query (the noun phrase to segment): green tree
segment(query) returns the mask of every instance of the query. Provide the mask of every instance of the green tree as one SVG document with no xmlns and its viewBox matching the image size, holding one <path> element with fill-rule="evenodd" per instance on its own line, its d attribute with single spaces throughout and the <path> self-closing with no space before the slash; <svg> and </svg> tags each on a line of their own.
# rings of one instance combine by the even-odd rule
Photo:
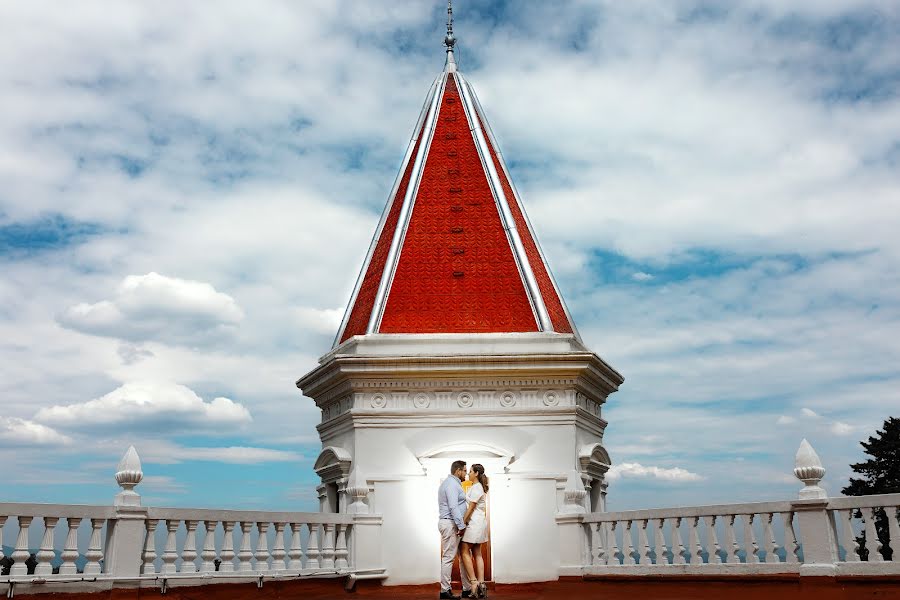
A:
<svg viewBox="0 0 900 600">
<path fill-rule="evenodd" d="M 889 417 L 875 436 L 870 436 L 867 441 L 860 442 L 866 455 L 872 457 L 862 462 L 851 465 L 852 470 L 861 476 L 860 478 L 850 478 L 848 486 L 842 489 L 843 494 L 849 496 L 858 496 L 880 494 L 900 493 L 900 418 Z M 875 522 L 877 535 L 882 545 L 882 553 L 886 561 L 890 560 L 894 550 L 889 545 L 888 521 L 884 510 L 879 510 L 876 514 Z M 859 553 L 862 560 L 867 560 L 868 552 L 865 547 L 865 530 L 856 538 L 860 545 Z M 856 517 L 861 517 L 861 512 L 857 511 Z M 900 540 L 894 540 L 895 545 L 900 544 Z"/>
</svg>

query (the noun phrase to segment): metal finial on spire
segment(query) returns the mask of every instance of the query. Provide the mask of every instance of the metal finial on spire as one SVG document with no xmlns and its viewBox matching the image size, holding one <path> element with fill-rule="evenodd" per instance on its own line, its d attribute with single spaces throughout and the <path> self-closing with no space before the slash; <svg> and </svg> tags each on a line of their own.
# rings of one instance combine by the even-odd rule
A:
<svg viewBox="0 0 900 600">
<path fill-rule="evenodd" d="M 447 11 L 448 15 L 447 26 L 447 32 L 445 38 L 444 43 L 447 48 L 447 52 L 452 52 L 457 39 L 453 36 L 453 27 L 452 0 L 448 0 L 448 4 Z"/>
</svg>

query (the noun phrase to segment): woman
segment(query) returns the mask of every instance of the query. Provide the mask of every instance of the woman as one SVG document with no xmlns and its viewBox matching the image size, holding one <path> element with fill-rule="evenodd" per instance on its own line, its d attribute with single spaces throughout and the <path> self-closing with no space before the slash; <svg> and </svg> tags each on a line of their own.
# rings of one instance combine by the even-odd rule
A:
<svg viewBox="0 0 900 600">
<path fill-rule="evenodd" d="M 481 544 L 487 541 L 486 495 L 489 488 L 488 479 L 484 473 L 484 467 L 480 464 L 473 464 L 468 475 L 469 481 L 473 482 L 466 495 L 468 506 L 464 519 L 467 525 L 463 533 L 461 552 L 462 561 L 471 584 L 473 597 L 484 599 L 487 595 L 487 589 L 484 580 L 484 561 L 481 550 Z"/>
</svg>

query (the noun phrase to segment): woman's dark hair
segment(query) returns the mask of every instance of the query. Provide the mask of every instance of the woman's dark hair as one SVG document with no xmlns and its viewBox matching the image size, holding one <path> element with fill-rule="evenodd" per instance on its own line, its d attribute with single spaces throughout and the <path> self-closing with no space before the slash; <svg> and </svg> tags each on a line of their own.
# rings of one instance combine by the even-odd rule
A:
<svg viewBox="0 0 900 600">
<path fill-rule="evenodd" d="M 472 464 L 472 470 L 476 473 L 478 480 L 482 487 L 485 493 L 487 493 L 489 489 L 489 480 L 484 471 L 484 467 L 480 464 Z"/>
</svg>

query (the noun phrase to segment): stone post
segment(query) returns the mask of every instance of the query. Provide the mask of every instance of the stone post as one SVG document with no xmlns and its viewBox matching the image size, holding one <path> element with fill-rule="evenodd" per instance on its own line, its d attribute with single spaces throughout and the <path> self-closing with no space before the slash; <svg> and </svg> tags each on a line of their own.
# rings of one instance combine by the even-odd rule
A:
<svg viewBox="0 0 900 600">
<path fill-rule="evenodd" d="M 367 503 L 369 491 L 368 483 L 365 478 L 361 476 L 355 467 L 350 475 L 346 484 L 347 508 L 346 512 L 357 515 L 369 514 L 369 507 Z"/>
<path fill-rule="evenodd" d="M 145 538 L 147 531 L 145 524 L 147 509 L 141 506 L 140 495 L 133 489 L 139 484 L 143 477 L 140 459 L 135 447 L 131 445 L 119 463 L 115 477 L 122 491 L 115 496 L 116 516 L 108 521 L 105 554 L 105 572 L 114 577 L 135 577 L 140 575 Z"/>
<path fill-rule="evenodd" d="M 828 501 L 827 493 L 819 484 L 825 474 L 825 470 L 818 455 L 806 439 L 803 439 L 796 455 L 794 475 L 806 485 L 799 493 L 798 500 L 792 502 L 792 507 L 796 515 L 802 539 L 803 563 L 800 568 L 800 576 L 834 576 L 836 572 L 836 563 L 839 558 L 833 520 L 827 509 Z"/>
<path fill-rule="evenodd" d="M 352 501 L 347 508 L 347 512 L 353 515 L 353 522 L 350 532 L 350 537 L 352 552 L 350 568 L 361 571 L 383 569 L 384 565 L 382 545 L 382 531 L 383 519 L 381 515 L 371 514 L 367 501 L 369 494 L 369 486 L 365 477 L 354 467 L 349 477 L 346 491 L 348 496 Z"/>
<path fill-rule="evenodd" d="M 556 517 L 559 537 L 559 576 L 581 576 L 586 562 L 588 543 L 584 522 L 586 511 L 584 505 L 587 494 L 580 474 L 573 469 L 568 475 L 564 490 L 564 503 Z"/>
</svg>

